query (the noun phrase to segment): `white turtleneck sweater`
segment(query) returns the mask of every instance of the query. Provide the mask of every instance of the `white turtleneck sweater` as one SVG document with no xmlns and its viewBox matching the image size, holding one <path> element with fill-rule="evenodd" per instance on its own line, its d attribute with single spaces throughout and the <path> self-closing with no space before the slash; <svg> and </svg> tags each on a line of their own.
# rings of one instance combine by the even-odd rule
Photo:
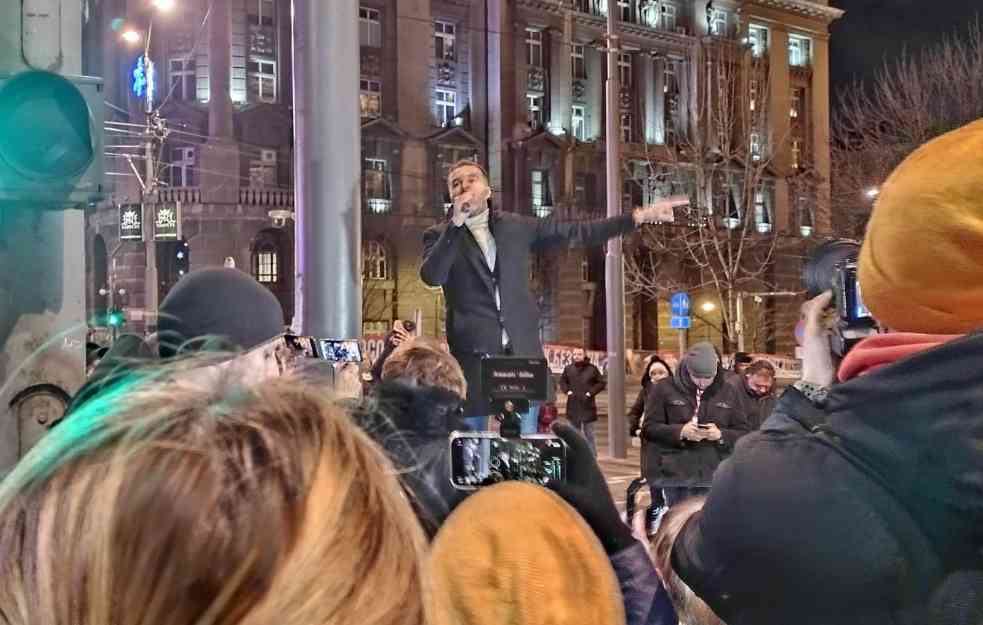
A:
<svg viewBox="0 0 983 625">
<path fill-rule="evenodd" d="M 489 269 L 494 273 L 497 252 L 496 243 L 489 227 L 490 210 L 486 210 L 479 214 L 465 219 L 465 225 L 474 237 L 484 256 Z M 496 308 L 501 312 L 501 301 L 499 289 L 496 281 L 495 290 Z M 502 335 L 502 346 L 508 345 L 508 335 L 503 326 Z"/>
</svg>

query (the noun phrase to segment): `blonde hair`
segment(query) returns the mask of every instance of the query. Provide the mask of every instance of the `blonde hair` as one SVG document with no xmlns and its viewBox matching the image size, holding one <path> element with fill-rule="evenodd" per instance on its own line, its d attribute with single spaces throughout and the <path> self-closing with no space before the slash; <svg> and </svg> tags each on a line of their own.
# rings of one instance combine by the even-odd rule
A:
<svg viewBox="0 0 983 625">
<path fill-rule="evenodd" d="M 382 379 L 400 379 L 418 384 L 438 387 L 454 392 L 462 398 L 466 396 L 467 385 L 461 366 L 453 356 L 437 341 L 424 337 L 416 337 L 400 344 L 385 361 L 382 372 Z"/>
<path fill-rule="evenodd" d="M 676 539 L 692 515 L 703 508 L 706 497 L 694 497 L 686 500 L 668 509 L 661 519 L 657 532 L 651 540 L 651 553 L 658 573 L 677 613 L 679 622 L 689 625 L 725 625 L 706 603 L 679 577 L 672 567 L 671 552 Z"/>
<path fill-rule="evenodd" d="M 424 621 L 424 537 L 386 456 L 316 387 L 283 378 L 250 387 L 188 375 L 144 374 L 143 380 L 129 380 L 93 399 L 44 438 L 0 485 L 0 621 L 7 625 L 228 625 L 417 624 Z"/>
</svg>

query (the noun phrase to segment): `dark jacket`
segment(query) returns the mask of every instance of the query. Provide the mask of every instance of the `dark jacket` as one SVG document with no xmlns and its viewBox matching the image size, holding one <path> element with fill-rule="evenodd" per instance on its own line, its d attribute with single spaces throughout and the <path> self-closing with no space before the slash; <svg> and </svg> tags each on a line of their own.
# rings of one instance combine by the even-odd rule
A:
<svg viewBox="0 0 983 625">
<path fill-rule="evenodd" d="M 513 356 L 543 358 L 543 350 L 539 335 L 540 312 L 529 290 L 530 262 L 535 251 L 563 245 L 598 245 L 613 237 L 632 231 L 635 225 L 630 215 L 597 221 L 562 223 L 551 218 L 539 219 L 508 213 L 492 211 L 489 225 L 497 247 L 495 271 L 490 270 L 478 244 L 466 226 L 456 227 L 448 222 L 431 228 L 424 233 L 424 258 L 420 272 L 421 278 L 428 286 L 442 286 L 446 307 L 446 334 L 451 353 L 461 365 L 468 383 L 469 393 L 466 411 L 469 416 L 492 414 L 487 399 L 480 395 L 480 359 L 483 354 L 503 355 L 502 328 L 507 331 Z M 499 287 L 501 309 L 496 305 L 495 286 Z"/>
<path fill-rule="evenodd" d="M 400 473 L 401 480 L 420 521 L 428 535 L 432 537 L 443 521 L 466 494 L 451 486 L 448 450 L 448 436 L 452 431 L 467 429 L 461 420 L 463 400 L 452 392 L 429 386 L 413 387 L 399 381 L 384 381 L 375 387 L 372 395 L 352 412 L 353 418 L 387 453 Z"/>
<path fill-rule="evenodd" d="M 567 393 L 566 416 L 573 424 L 590 423 L 597 420 L 596 396 L 606 388 L 606 382 L 597 367 L 588 362 L 575 362 L 564 369 L 560 379 L 560 385 L 562 392 Z"/>
<path fill-rule="evenodd" d="M 680 438 L 682 427 L 691 420 L 696 410 L 696 389 L 683 362 L 674 376 L 662 380 L 650 388 L 646 401 L 642 437 L 646 442 L 644 452 L 645 476 L 651 484 L 663 486 L 689 486 L 708 485 L 718 464 L 729 455 L 738 439 L 748 431 L 746 418 L 741 410 L 734 388 L 724 383 L 723 372 L 719 370 L 715 379 L 702 395 L 699 407 L 698 423 L 715 423 L 722 433 L 720 441 L 687 441 Z"/>
<path fill-rule="evenodd" d="M 770 416 L 776 405 L 777 398 L 773 393 L 763 396 L 759 396 L 748 386 L 746 376 L 740 375 L 729 379 L 727 383 L 733 386 L 742 409 L 747 417 L 749 430 L 753 431 L 759 429 L 766 419 Z"/>
<path fill-rule="evenodd" d="M 763 428 L 741 440 L 733 456 L 717 470 L 706 507 L 686 524 L 671 554 L 678 573 L 729 625 L 788 623 L 923 623 L 980 622 L 966 617 L 966 592 L 952 590 L 980 578 L 963 572 L 983 570 L 983 490 L 980 486 L 983 451 L 978 437 L 983 428 L 983 383 L 979 364 L 983 358 L 983 335 L 975 334 L 909 357 L 832 388 L 824 411 L 814 407 L 794 388 L 787 390 Z"/>
<path fill-rule="evenodd" d="M 640 380 L 641 388 L 634 402 L 626 415 L 629 421 L 629 432 L 631 433 L 640 428 L 641 422 L 644 412 L 645 400 L 652 382 L 650 376 L 650 372 L 652 367 L 657 364 L 663 366 L 670 375 L 672 374 L 672 368 L 663 360 L 656 355 L 649 357 L 648 363 Z"/>
</svg>

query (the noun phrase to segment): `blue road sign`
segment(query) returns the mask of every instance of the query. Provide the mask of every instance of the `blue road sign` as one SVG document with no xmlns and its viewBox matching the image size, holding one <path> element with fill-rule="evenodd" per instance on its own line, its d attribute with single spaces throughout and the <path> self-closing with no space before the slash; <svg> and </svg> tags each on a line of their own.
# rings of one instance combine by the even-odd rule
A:
<svg viewBox="0 0 983 625">
<path fill-rule="evenodd" d="M 676 329 L 689 329 L 691 326 L 691 318 L 688 316 L 677 316 L 675 315 L 671 317 L 671 328 Z"/>
<path fill-rule="evenodd" d="M 690 308 L 690 296 L 685 292 L 677 292 L 671 296 L 670 303 L 672 315 L 681 317 L 688 316 Z"/>
</svg>

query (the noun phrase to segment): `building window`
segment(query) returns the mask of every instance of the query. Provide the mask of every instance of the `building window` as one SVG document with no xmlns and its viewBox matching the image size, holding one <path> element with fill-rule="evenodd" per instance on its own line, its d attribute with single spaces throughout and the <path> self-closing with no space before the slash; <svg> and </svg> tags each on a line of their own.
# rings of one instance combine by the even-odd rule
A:
<svg viewBox="0 0 983 625">
<path fill-rule="evenodd" d="M 380 14 L 379 10 L 365 7 L 359 7 L 359 27 L 360 45 L 368 47 L 381 47 L 382 43 L 382 36 Z"/>
<path fill-rule="evenodd" d="M 795 35 L 789 35 L 789 65 L 796 67 L 806 67 L 810 65 L 811 59 L 811 40 L 807 38 Z"/>
<path fill-rule="evenodd" d="M 758 188 L 754 194 L 754 208 L 755 224 L 757 232 L 764 234 L 771 232 L 772 228 L 772 221 L 768 199 L 768 195 L 765 189 Z"/>
<path fill-rule="evenodd" d="M 171 187 L 191 187 L 195 186 L 194 181 L 195 147 L 176 147 L 171 149 L 171 161 L 169 169 L 169 183 Z"/>
<path fill-rule="evenodd" d="M 362 119 L 369 119 L 381 117 L 381 84 L 379 80 L 365 79 L 360 79 L 360 111 Z"/>
<path fill-rule="evenodd" d="M 279 272 L 280 268 L 279 255 L 279 251 L 274 243 L 266 242 L 256 249 L 254 264 L 254 275 L 256 280 L 261 283 L 268 284 L 274 284 L 279 282 Z"/>
<path fill-rule="evenodd" d="M 616 0 L 619 8 L 620 21 L 627 23 L 636 23 L 633 7 L 633 0 Z"/>
<path fill-rule="evenodd" d="M 251 187 L 275 187 L 277 182 L 277 151 L 273 149 L 260 149 L 260 160 L 253 160 L 250 165 L 249 174 L 249 183 Z"/>
<path fill-rule="evenodd" d="M 434 32 L 435 58 L 438 60 L 455 61 L 456 57 L 456 26 L 452 23 L 438 20 L 434 22 Z"/>
<path fill-rule="evenodd" d="M 747 43 L 751 46 L 752 54 L 756 57 L 762 57 L 766 54 L 768 47 L 768 30 L 766 27 L 753 24 L 749 26 Z"/>
<path fill-rule="evenodd" d="M 801 167 L 802 147 L 803 143 L 801 138 L 793 138 L 791 144 L 792 167 L 799 170 Z"/>
<path fill-rule="evenodd" d="M 532 94 L 527 94 L 527 107 L 528 121 L 531 128 L 541 128 L 543 121 L 543 106 L 544 98 L 542 95 Z"/>
<path fill-rule="evenodd" d="M 710 34 L 719 37 L 726 37 L 729 33 L 729 17 L 726 11 L 719 9 L 712 9 L 710 21 Z"/>
<path fill-rule="evenodd" d="M 437 89 L 435 92 L 435 98 L 436 116 L 438 124 L 445 127 L 450 125 L 456 115 L 457 110 L 456 105 L 456 92 L 444 89 Z"/>
<path fill-rule="evenodd" d="M 549 172 L 545 170 L 531 170 L 531 202 L 534 215 L 540 218 L 548 217 L 553 211 L 552 199 L 549 184 Z"/>
<path fill-rule="evenodd" d="M 275 4 L 274 0 L 249 0 L 247 7 L 247 18 L 249 23 L 253 25 L 273 26 L 275 19 Z"/>
<path fill-rule="evenodd" d="M 573 44 L 572 47 L 571 57 L 572 65 L 572 79 L 586 79 L 587 77 L 585 54 L 585 46 L 580 44 Z"/>
<path fill-rule="evenodd" d="M 526 33 L 527 65 L 535 67 L 543 67 L 543 33 L 540 29 L 527 28 Z"/>
<path fill-rule="evenodd" d="M 390 280 L 390 265 L 387 248 L 382 242 L 373 240 L 367 242 L 363 250 L 363 265 L 365 277 L 370 280 Z"/>
<path fill-rule="evenodd" d="M 672 32 L 677 30 L 677 7 L 674 5 L 663 1 L 660 6 L 661 20 L 660 27 L 665 30 Z"/>
<path fill-rule="evenodd" d="M 526 64 L 532 67 L 543 67 L 543 31 L 536 28 L 526 28 Z"/>
<path fill-rule="evenodd" d="M 753 78 L 749 80 L 749 110 L 753 112 L 756 110 L 756 106 L 757 100 L 759 93 L 759 84 L 758 80 Z"/>
<path fill-rule="evenodd" d="M 170 81 L 170 90 L 173 96 L 178 99 L 184 101 L 194 101 L 196 98 L 196 80 L 195 76 L 196 70 L 194 58 L 179 58 L 177 59 L 170 59 L 169 63 Z"/>
<path fill-rule="evenodd" d="M 618 60 L 620 85 L 625 88 L 631 87 L 632 83 L 632 58 L 631 54 L 627 54 L 621 53 Z"/>
<path fill-rule="evenodd" d="M 626 143 L 632 142 L 632 115 L 629 113 L 622 112 L 620 117 L 621 123 L 621 140 Z"/>
<path fill-rule="evenodd" d="M 804 90 L 800 88 L 793 88 L 791 91 L 791 97 L 790 116 L 793 120 L 798 119 L 802 116 L 802 105 Z"/>
<path fill-rule="evenodd" d="M 247 64 L 247 88 L 251 101 L 270 102 L 276 102 L 276 62 L 271 60 L 250 60 Z"/>
<path fill-rule="evenodd" d="M 572 105 L 572 133 L 575 138 L 580 141 L 586 141 L 586 130 L 585 107 L 582 105 Z"/>
<path fill-rule="evenodd" d="M 749 144 L 749 149 L 752 161 L 759 162 L 763 156 L 762 134 L 757 131 L 753 131 L 750 133 Z"/>
<path fill-rule="evenodd" d="M 366 206 L 372 214 L 385 214 L 391 212 L 391 187 L 389 170 L 387 160 L 375 158 L 365 158 L 364 163 L 363 179 L 365 188 Z"/>
<path fill-rule="evenodd" d="M 809 198 L 805 196 L 800 196 L 797 201 L 798 207 L 800 234 L 804 237 L 808 237 L 813 234 L 815 224 L 813 206 Z"/>
</svg>

